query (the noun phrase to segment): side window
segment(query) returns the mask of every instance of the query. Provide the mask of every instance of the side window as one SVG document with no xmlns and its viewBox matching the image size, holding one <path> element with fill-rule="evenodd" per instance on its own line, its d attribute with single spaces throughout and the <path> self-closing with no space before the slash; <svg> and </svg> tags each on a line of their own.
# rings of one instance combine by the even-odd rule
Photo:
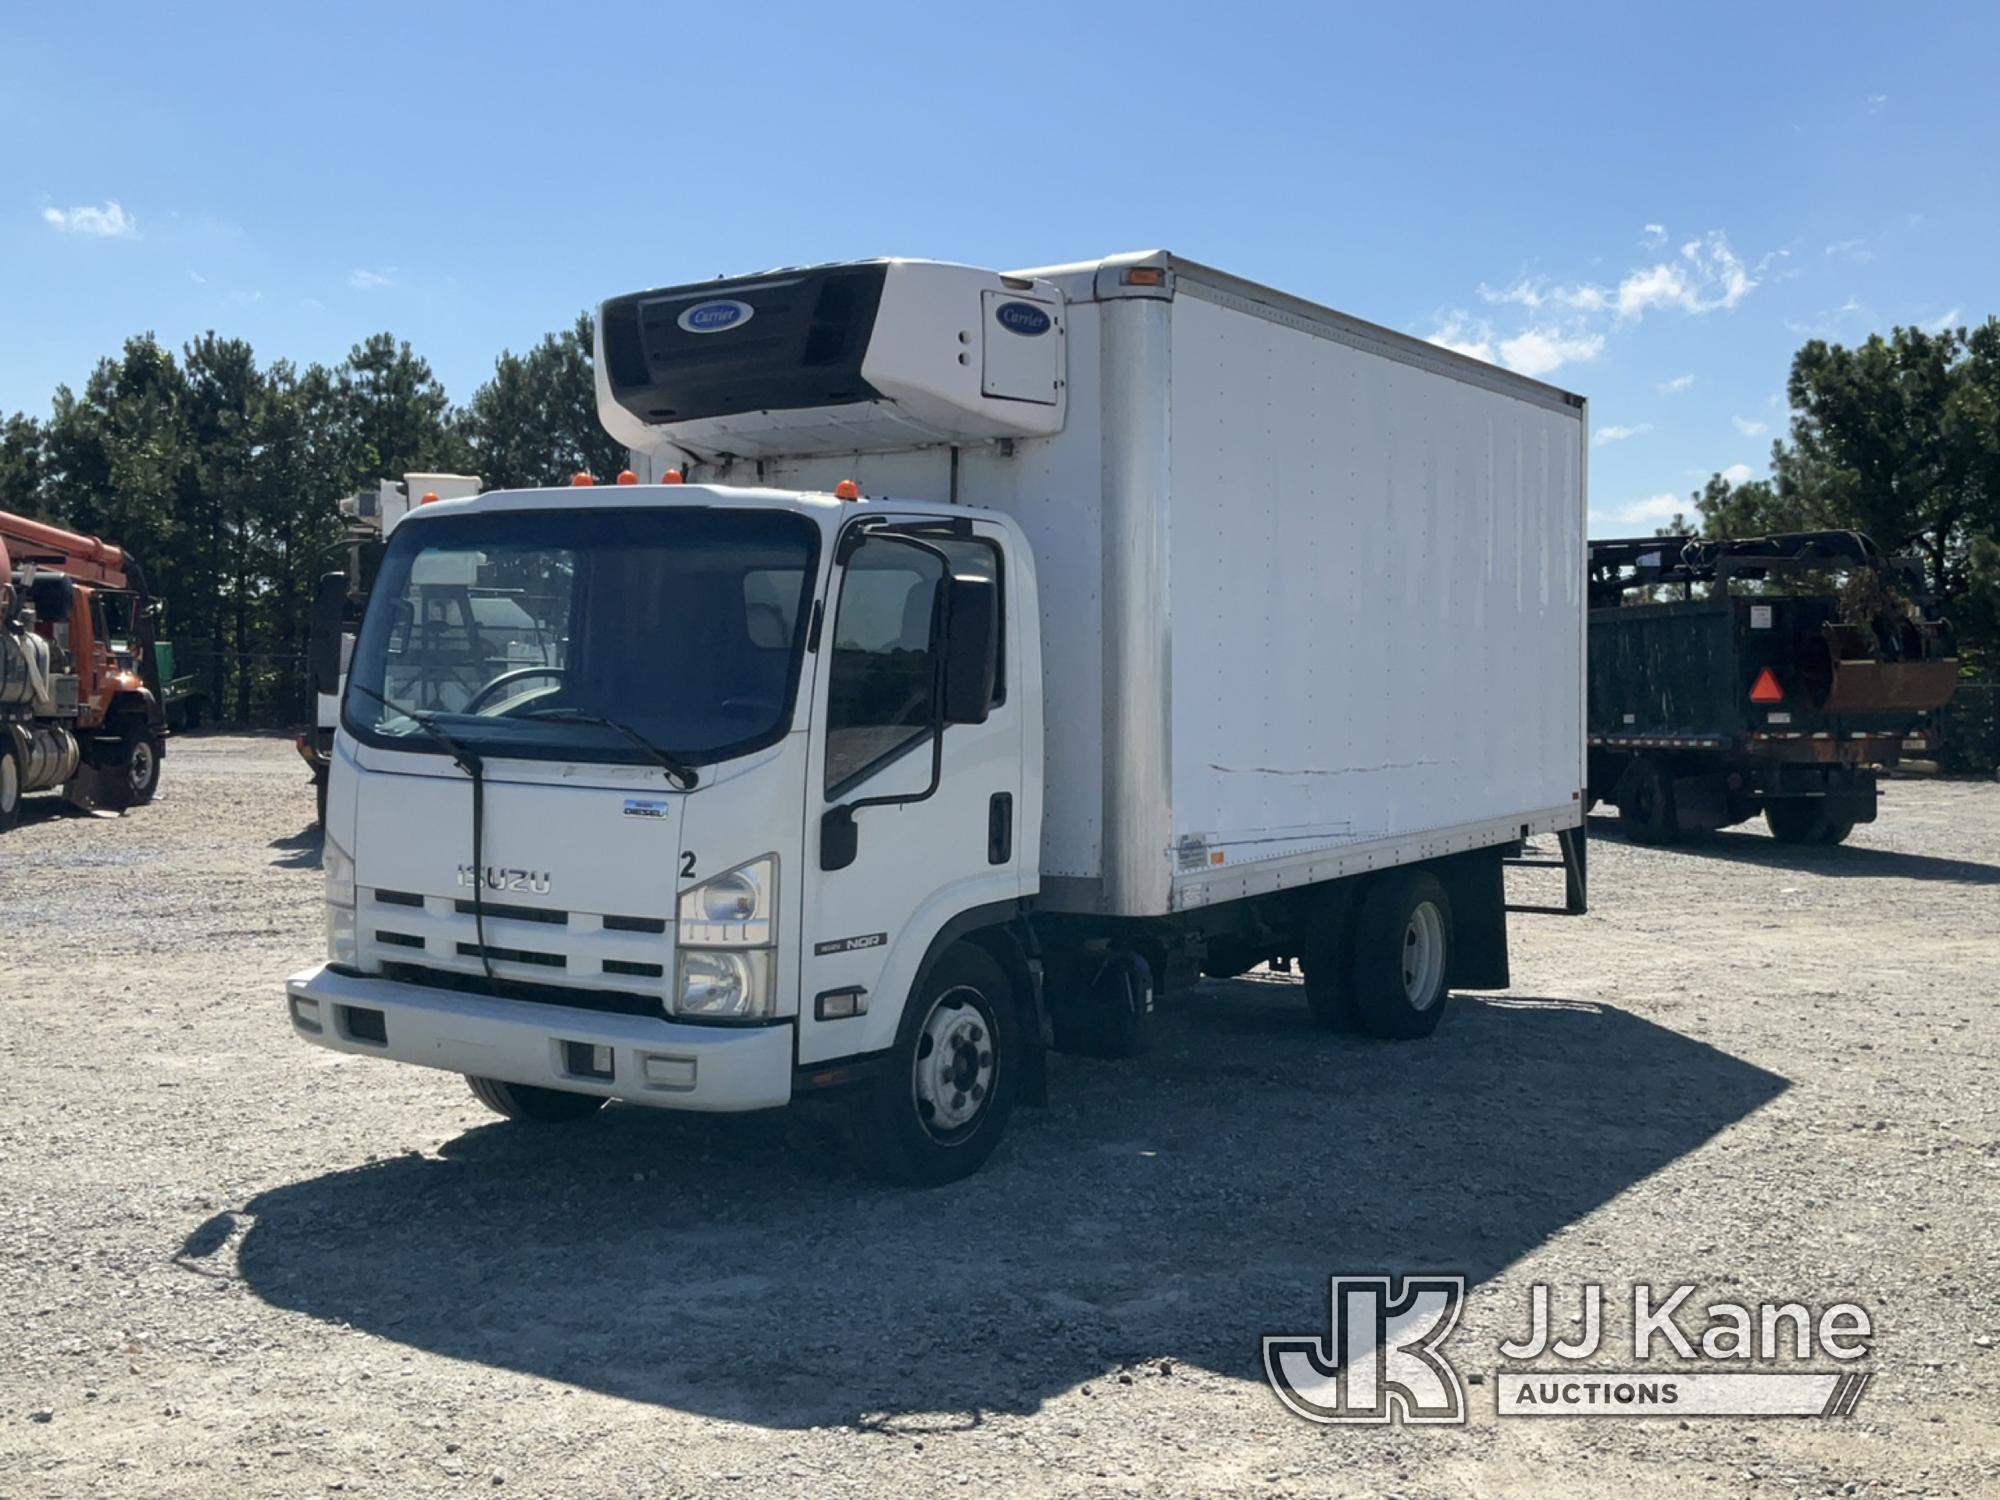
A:
<svg viewBox="0 0 2000 1500">
<path fill-rule="evenodd" d="M 752 644 L 763 649 L 789 650 L 794 636 L 801 596 L 802 570 L 750 570 L 743 575 L 743 597 L 747 634 Z"/>
<path fill-rule="evenodd" d="M 925 735 L 932 717 L 935 665 L 932 635 L 936 593 L 944 571 L 931 553 L 889 539 L 863 542 L 847 563 L 834 623 L 829 681 L 826 782 L 828 796 L 834 796 Z"/>
</svg>

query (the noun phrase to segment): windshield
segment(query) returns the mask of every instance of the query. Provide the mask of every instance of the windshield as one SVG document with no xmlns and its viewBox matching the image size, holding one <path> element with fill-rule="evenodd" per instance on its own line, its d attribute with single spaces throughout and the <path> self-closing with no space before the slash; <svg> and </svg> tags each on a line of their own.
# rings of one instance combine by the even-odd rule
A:
<svg viewBox="0 0 2000 1500">
<path fill-rule="evenodd" d="M 365 742 L 434 754 L 440 747 L 412 715 L 421 715 L 476 752 L 537 758 L 644 762 L 648 757 L 632 735 L 686 763 L 711 762 L 770 743 L 788 728 L 815 579 L 819 529 L 802 516 L 772 510 L 581 509 L 475 514 L 417 522 L 398 528 L 387 546 L 354 652 L 344 723 Z"/>
</svg>

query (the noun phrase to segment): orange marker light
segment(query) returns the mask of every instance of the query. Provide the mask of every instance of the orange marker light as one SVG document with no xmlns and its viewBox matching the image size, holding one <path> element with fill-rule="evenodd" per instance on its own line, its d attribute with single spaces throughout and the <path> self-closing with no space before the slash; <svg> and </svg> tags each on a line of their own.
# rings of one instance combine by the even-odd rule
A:
<svg viewBox="0 0 2000 1500">
<path fill-rule="evenodd" d="M 1126 270 L 1122 278 L 1124 284 L 1139 286 L 1159 286 L 1164 284 L 1164 270 L 1156 267 L 1135 267 Z"/>
<path fill-rule="evenodd" d="M 596 482 L 593 476 L 585 472 L 579 472 L 573 476 L 571 483 L 573 487 L 589 487 L 594 486 Z"/>
<path fill-rule="evenodd" d="M 837 499 L 843 501 L 858 501 L 861 497 L 861 492 L 856 482 L 850 479 L 841 481 L 835 487 L 834 494 Z"/>
<path fill-rule="evenodd" d="M 440 501 L 440 497 L 435 491 L 427 491 L 421 497 L 419 501 L 419 505 L 426 505 Z"/>
<path fill-rule="evenodd" d="M 669 469 L 661 475 L 660 484 L 677 485 L 684 482 L 684 475 L 679 469 Z"/>
<path fill-rule="evenodd" d="M 1767 668 L 1762 670 L 1753 685 L 1750 695 L 1750 702 L 1758 704 L 1775 704 L 1783 701 L 1784 693 L 1771 669 Z"/>
<path fill-rule="evenodd" d="M 620 471 L 615 482 L 620 485 L 635 485 L 639 482 L 637 474 L 630 469 Z"/>
</svg>

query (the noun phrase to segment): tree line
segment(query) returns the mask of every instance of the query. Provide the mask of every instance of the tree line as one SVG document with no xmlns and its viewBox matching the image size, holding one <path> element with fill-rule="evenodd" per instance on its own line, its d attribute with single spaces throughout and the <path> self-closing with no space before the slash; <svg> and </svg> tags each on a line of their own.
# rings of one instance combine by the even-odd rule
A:
<svg viewBox="0 0 2000 1500">
<path fill-rule="evenodd" d="M 2000 671 L 2000 318 L 1975 327 L 1932 331 L 1903 327 L 1850 348 L 1814 339 L 1794 355 L 1786 390 L 1791 412 L 1789 433 L 1772 444 L 1769 478 L 1733 484 L 1718 473 L 1690 497 L 1702 535 L 1714 538 L 1755 536 L 1785 531 L 1851 529 L 1865 533 L 1887 551 L 1921 558 L 1930 587 L 1954 627 L 1967 671 Z M 1679 518 L 1664 535 L 1693 529 Z"/>
<path fill-rule="evenodd" d="M 386 331 L 360 342 L 339 365 L 260 364 L 248 342 L 207 333 L 175 352 L 148 333 L 128 340 L 120 354 L 100 362 L 79 391 L 59 386 L 46 419 L 16 413 L 0 426 L 0 508 L 113 540 L 139 560 L 153 594 L 169 601 L 164 635 L 175 642 L 180 671 L 194 671 L 212 714 L 241 723 L 291 723 L 312 716 L 304 653 L 314 581 L 342 564 L 340 498 L 413 471 L 469 472 L 492 488 L 558 483 L 582 469 L 606 478 L 625 466 L 625 452 L 597 423 L 588 314 L 521 354 L 506 351 L 466 405 L 456 407 L 424 358 Z"/>
<path fill-rule="evenodd" d="M 176 352 L 144 334 L 98 365 L 79 392 L 60 386 L 45 420 L 17 413 L 0 426 L 0 507 L 115 540 L 142 562 L 154 593 L 170 601 L 167 630 L 217 715 L 240 723 L 297 722 L 312 712 L 304 657 L 313 581 L 340 564 L 338 499 L 383 479 L 425 469 L 477 473 L 489 488 L 559 483 L 580 469 L 608 478 L 626 457 L 597 421 L 589 316 L 520 354 L 505 351 L 466 406 L 455 406 L 425 360 L 388 332 L 363 340 L 336 366 L 259 363 L 248 343 L 207 333 Z M 1860 529 L 1888 550 L 1919 555 L 1971 669 L 2000 669 L 2000 318 L 1971 329 L 1899 329 L 1851 348 L 1813 339 L 1794 355 L 1787 387 L 1791 430 L 1773 444 L 1769 479 L 1733 483 L 1718 473 L 1690 498 L 1702 535 L 1721 538 L 1813 529 Z"/>
</svg>

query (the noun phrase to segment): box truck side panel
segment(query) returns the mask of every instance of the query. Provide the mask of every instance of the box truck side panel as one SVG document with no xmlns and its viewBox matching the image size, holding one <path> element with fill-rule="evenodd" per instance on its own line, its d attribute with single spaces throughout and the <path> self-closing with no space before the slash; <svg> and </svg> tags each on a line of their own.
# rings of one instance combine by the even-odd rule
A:
<svg viewBox="0 0 2000 1500">
<path fill-rule="evenodd" d="M 1173 305 L 1171 510 L 1173 862 L 1178 906 L 1346 871 L 1320 856 L 1365 845 L 1387 864 L 1496 840 L 1506 825 L 1571 826 L 1581 817 L 1583 605 L 1583 412 L 1554 392 L 1510 393 L 1503 384 L 1409 363 L 1289 312 L 1270 313 L 1184 276 Z"/>
</svg>

